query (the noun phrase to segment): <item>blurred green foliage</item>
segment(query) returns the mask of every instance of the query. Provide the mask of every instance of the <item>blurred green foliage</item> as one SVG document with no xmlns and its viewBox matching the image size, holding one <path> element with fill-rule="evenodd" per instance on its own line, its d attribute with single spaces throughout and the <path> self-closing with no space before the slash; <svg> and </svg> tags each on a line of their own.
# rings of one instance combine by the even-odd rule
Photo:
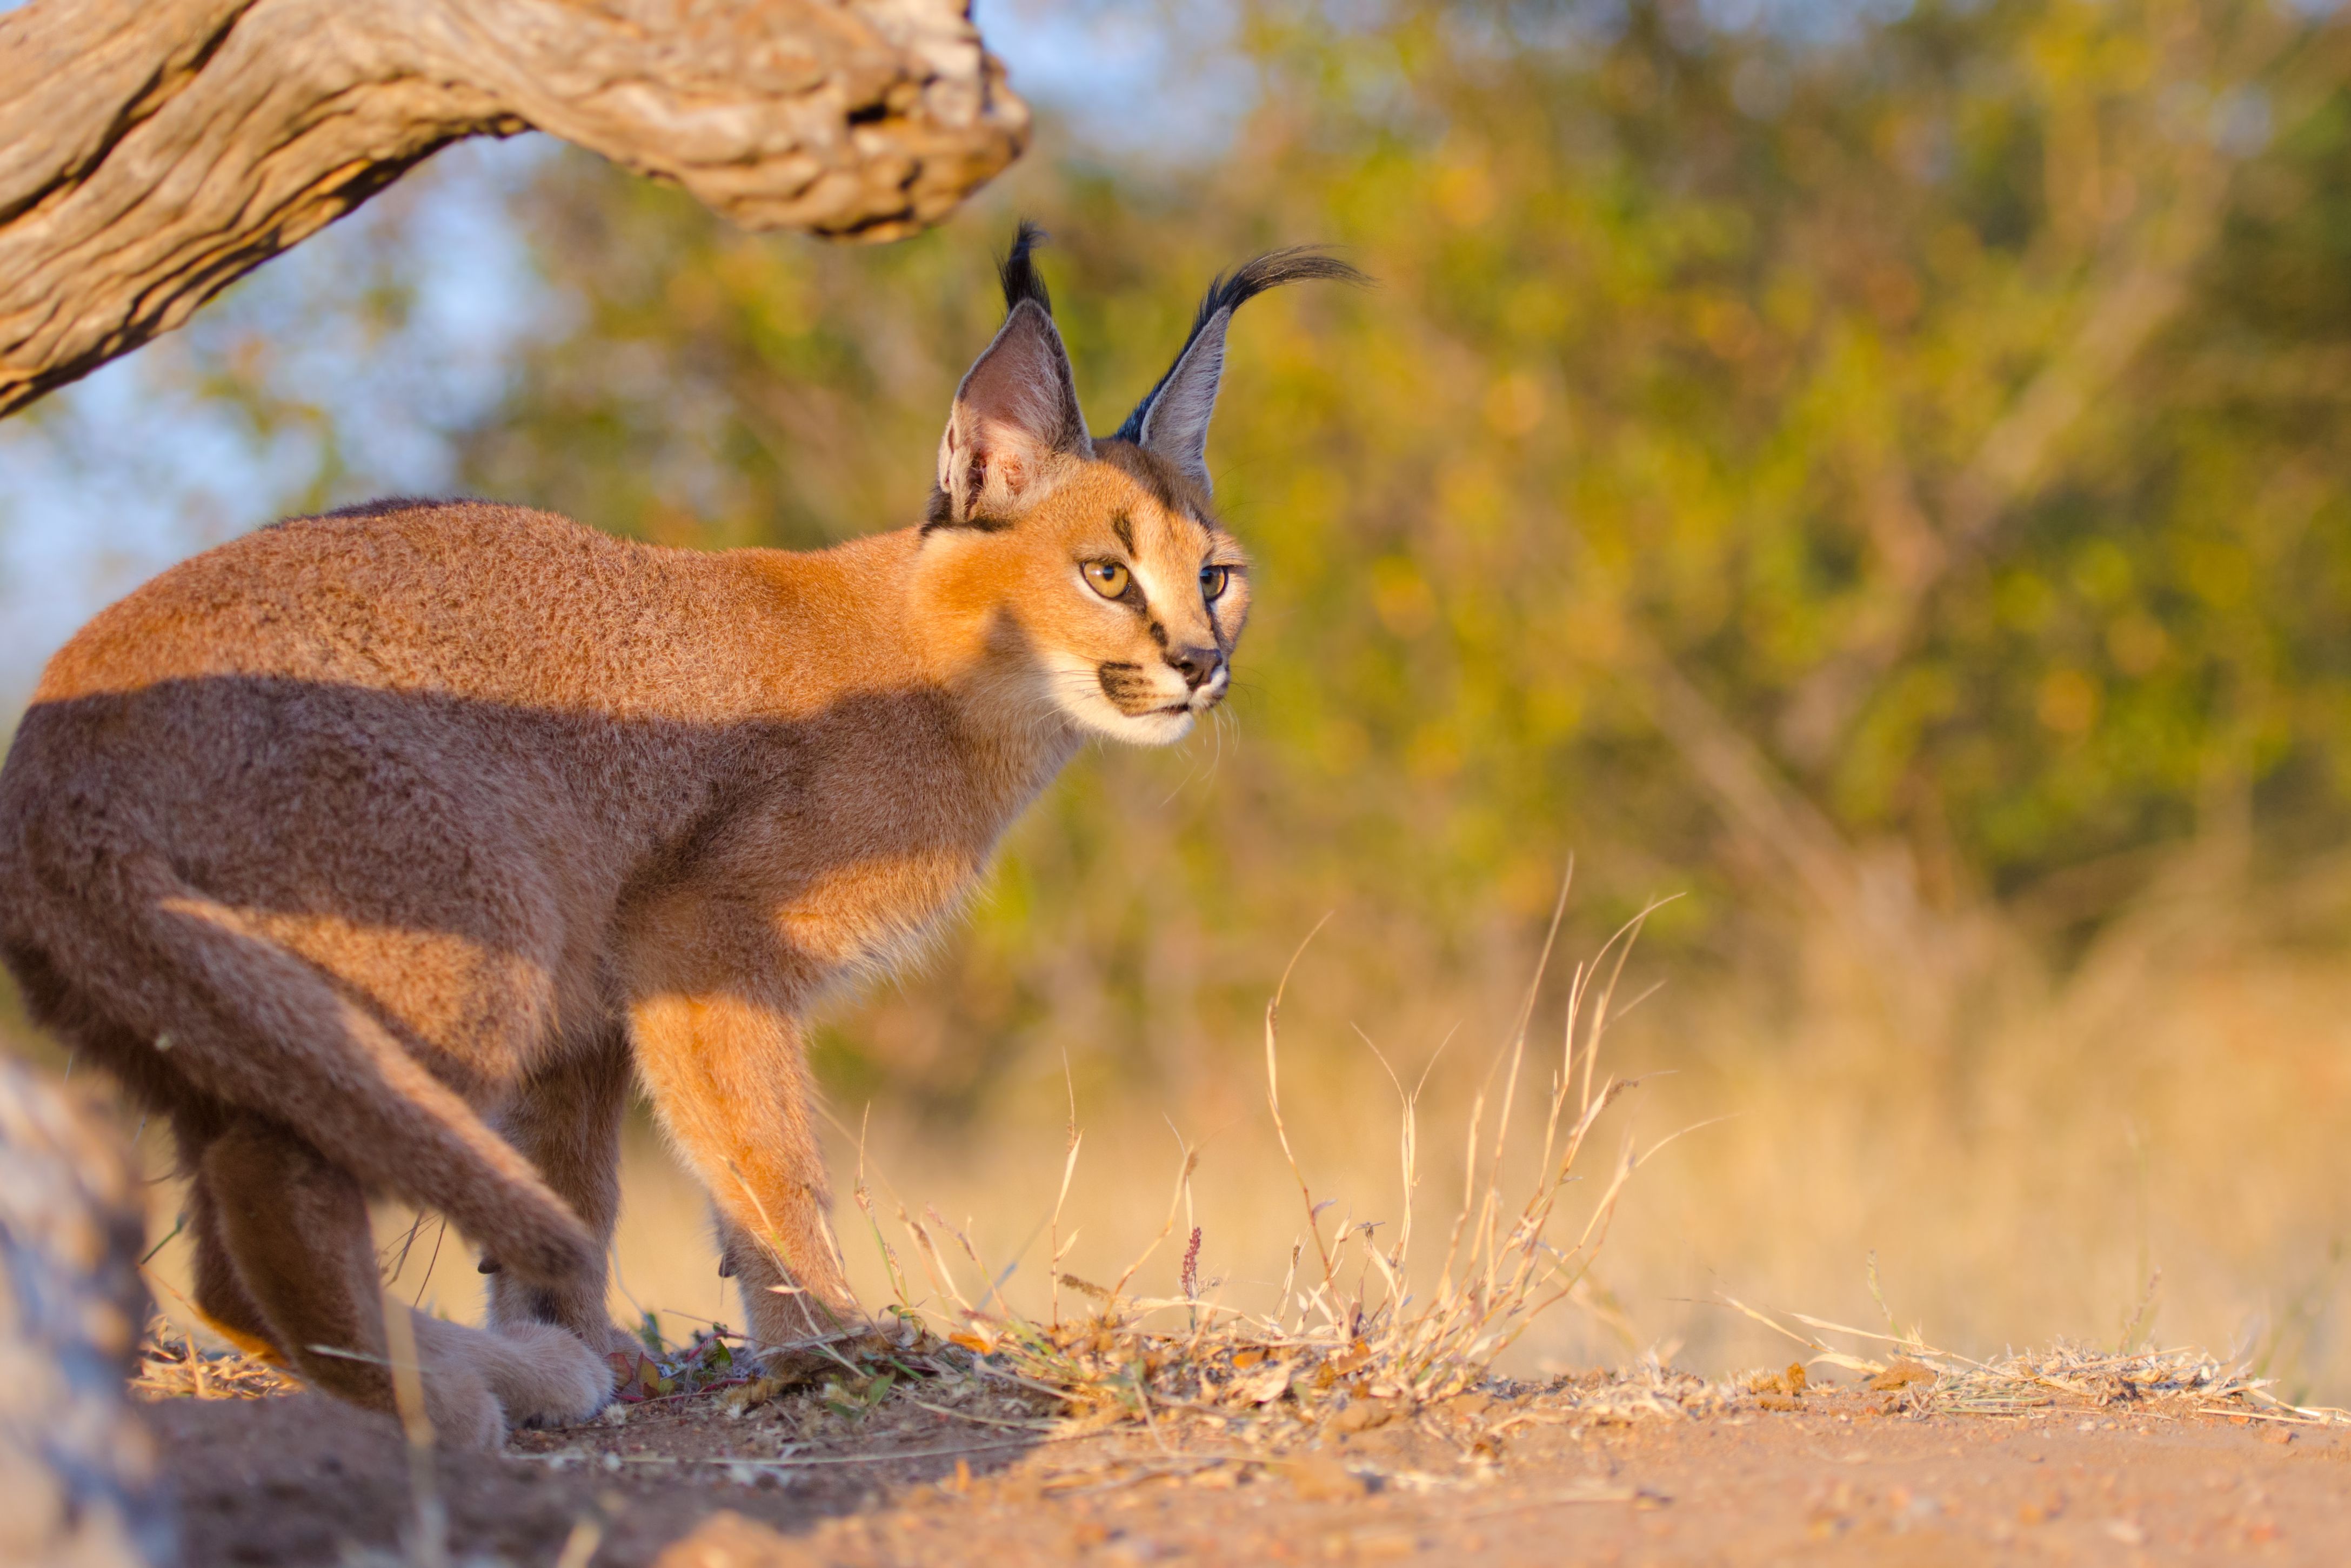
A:
<svg viewBox="0 0 2351 1568">
<path fill-rule="evenodd" d="M 1178 1084 L 1250 1044 L 1250 1019 L 1288 948 L 1326 909 L 1364 1014 L 1516 971 L 1569 851 L 1581 851 L 1595 923 L 1669 891 L 1663 950 L 1771 965 L 1800 927 L 1845 929 L 1880 961 L 1986 910 L 2050 940 L 2095 932 L 2176 850 L 2222 834 L 2290 862 L 2351 822 L 2351 41 L 2334 16 L 2246 0 L 1925 4 L 1896 19 L 1725 31 L 1686 5 L 1266 4 L 1240 13 L 1261 91 L 1227 152 L 1207 160 L 1091 155 L 1057 132 L 946 229 L 885 250 L 848 250 L 733 233 L 680 197 L 578 156 L 549 160 L 520 212 L 562 316 L 465 447 L 472 485 L 667 543 L 813 545 L 917 518 L 949 392 L 998 317 L 988 258 L 1024 212 L 1056 235 L 1046 262 L 1094 426 L 1108 430 L 1164 366 L 1208 276 L 1262 246 L 1332 241 L 1380 279 L 1368 292 L 1290 290 L 1243 313 L 1210 451 L 1223 507 L 1260 563 L 1231 727 L 1175 756 L 1086 759 L 1018 834 L 993 894 L 933 978 L 882 998 L 836 1040 L 837 1082 L 903 1081 L 956 1101 L 1012 1061 L 1122 1051 Z"/>
</svg>

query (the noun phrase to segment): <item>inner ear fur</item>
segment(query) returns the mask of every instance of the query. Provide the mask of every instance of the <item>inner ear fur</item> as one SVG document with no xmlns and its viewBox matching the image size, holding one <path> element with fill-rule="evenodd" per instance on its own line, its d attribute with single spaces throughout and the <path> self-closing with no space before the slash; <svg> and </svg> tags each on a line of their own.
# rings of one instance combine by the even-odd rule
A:
<svg viewBox="0 0 2351 1568">
<path fill-rule="evenodd" d="M 1092 447 L 1077 399 L 1070 359 L 1051 317 L 1039 299 L 1024 298 L 1013 305 L 996 338 L 967 371 L 956 392 L 939 450 L 937 483 L 929 526 L 999 526 L 1017 518 L 1077 464 L 1092 457 Z"/>
</svg>

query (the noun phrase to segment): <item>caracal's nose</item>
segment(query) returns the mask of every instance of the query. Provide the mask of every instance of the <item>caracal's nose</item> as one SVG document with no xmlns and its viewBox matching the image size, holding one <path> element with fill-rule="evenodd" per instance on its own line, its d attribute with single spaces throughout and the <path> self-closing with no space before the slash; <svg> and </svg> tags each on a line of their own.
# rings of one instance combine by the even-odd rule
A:
<svg viewBox="0 0 2351 1568">
<path fill-rule="evenodd" d="M 1224 665 L 1222 652 L 1213 648 L 1181 646 L 1170 650 L 1165 655 L 1166 663 L 1183 675 L 1189 688 L 1196 691 L 1213 678 Z"/>
</svg>

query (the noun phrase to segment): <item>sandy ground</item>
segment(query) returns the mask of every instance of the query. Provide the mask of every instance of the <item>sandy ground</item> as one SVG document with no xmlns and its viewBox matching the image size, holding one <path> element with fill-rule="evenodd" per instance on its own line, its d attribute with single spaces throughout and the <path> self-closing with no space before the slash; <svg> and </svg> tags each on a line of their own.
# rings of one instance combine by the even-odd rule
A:
<svg viewBox="0 0 2351 1568">
<path fill-rule="evenodd" d="M 1353 1561 L 1522 1563 L 2340 1563 L 2351 1561 L 2351 1431 L 2217 1416 L 2069 1408 L 2027 1419 L 1877 1414 L 1878 1401 L 1829 1391 L 1794 1409 L 1588 1425 L 1541 1397 L 1430 1413 L 1373 1429 L 1250 1449 L 1195 1432 L 1162 1442 L 1137 1426 L 1054 1442 L 967 1412 L 902 1411 L 888 1421 L 848 1420 L 801 1406 L 729 1416 L 715 1395 L 653 1402 L 580 1429 L 519 1433 L 500 1456 L 439 1456 L 432 1469 L 455 1560 L 485 1555 L 535 1568 L 785 1568 L 825 1564 Z M 414 1510 L 409 1458 L 394 1424 L 298 1394 L 263 1400 L 168 1400 L 148 1406 L 181 1498 L 188 1566 L 336 1563 L 400 1548 Z"/>
</svg>

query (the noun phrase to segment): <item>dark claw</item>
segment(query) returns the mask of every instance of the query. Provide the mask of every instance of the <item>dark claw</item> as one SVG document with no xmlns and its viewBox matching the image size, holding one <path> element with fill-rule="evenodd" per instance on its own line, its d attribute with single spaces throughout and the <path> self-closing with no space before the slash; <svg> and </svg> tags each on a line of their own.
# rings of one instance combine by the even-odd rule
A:
<svg viewBox="0 0 2351 1568">
<path fill-rule="evenodd" d="M 722 1254 L 718 1265 L 718 1275 L 722 1278 L 733 1278 L 736 1271 L 732 1256 Z"/>
</svg>

